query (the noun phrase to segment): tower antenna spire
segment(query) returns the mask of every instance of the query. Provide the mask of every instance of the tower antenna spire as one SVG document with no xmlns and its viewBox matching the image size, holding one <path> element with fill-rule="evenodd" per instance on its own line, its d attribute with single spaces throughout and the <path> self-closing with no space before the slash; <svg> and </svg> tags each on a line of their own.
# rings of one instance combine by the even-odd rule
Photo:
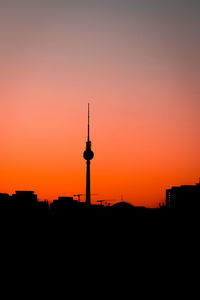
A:
<svg viewBox="0 0 200 300">
<path fill-rule="evenodd" d="M 90 131 L 90 105 L 88 102 L 88 142 L 90 139 L 90 135 L 89 137 Z"/>
</svg>

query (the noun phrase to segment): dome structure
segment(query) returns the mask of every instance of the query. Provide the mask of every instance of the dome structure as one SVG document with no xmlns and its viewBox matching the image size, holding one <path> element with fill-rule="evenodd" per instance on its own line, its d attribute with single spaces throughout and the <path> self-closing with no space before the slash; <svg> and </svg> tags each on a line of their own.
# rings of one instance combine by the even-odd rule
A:
<svg viewBox="0 0 200 300">
<path fill-rule="evenodd" d="M 117 203 L 116 203 L 111 207 L 116 208 L 129 209 L 134 207 L 134 206 L 127 202 L 122 201 Z"/>
</svg>

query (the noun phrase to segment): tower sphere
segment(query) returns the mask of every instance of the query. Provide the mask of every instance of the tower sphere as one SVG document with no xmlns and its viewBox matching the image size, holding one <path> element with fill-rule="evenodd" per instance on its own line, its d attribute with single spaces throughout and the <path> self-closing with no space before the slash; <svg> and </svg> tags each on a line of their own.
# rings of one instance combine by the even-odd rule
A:
<svg viewBox="0 0 200 300">
<path fill-rule="evenodd" d="M 86 149 L 83 154 L 84 159 L 87 160 L 92 160 L 94 156 L 94 154 L 92 150 L 90 149 Z"/>
</svg>

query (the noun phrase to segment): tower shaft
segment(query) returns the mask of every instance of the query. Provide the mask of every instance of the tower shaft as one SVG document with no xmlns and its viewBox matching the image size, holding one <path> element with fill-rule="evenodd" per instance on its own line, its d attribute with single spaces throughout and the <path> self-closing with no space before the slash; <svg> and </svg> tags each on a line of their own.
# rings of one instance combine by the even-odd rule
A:
<svg viewBox="0 0 200 300">
<path fill-rule="evenodd" d="M 86 176 L 86 202 L 89 206 L 91 203 L 91 198 L 90 183 L 90 160 L 87 160 L 86 165 L 87 163 Z"/>
</svg>

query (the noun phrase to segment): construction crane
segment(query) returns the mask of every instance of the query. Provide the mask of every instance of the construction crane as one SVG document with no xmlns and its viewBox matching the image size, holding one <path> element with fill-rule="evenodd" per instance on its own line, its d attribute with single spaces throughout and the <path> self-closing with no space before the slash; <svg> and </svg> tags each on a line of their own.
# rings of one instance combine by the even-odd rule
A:
<svg viewBox="0 0 200 300">
<path fill-rule="evenodd" d="M 79 198 L 78 199 L 79 204 L 80 202 L 80 198 L 81 196 L 85 196 L 87 194 L 76 194 L 72 196 Z M 97 195 L 99 194 L 91 194 L 92 196 Z"/>
</svg>

